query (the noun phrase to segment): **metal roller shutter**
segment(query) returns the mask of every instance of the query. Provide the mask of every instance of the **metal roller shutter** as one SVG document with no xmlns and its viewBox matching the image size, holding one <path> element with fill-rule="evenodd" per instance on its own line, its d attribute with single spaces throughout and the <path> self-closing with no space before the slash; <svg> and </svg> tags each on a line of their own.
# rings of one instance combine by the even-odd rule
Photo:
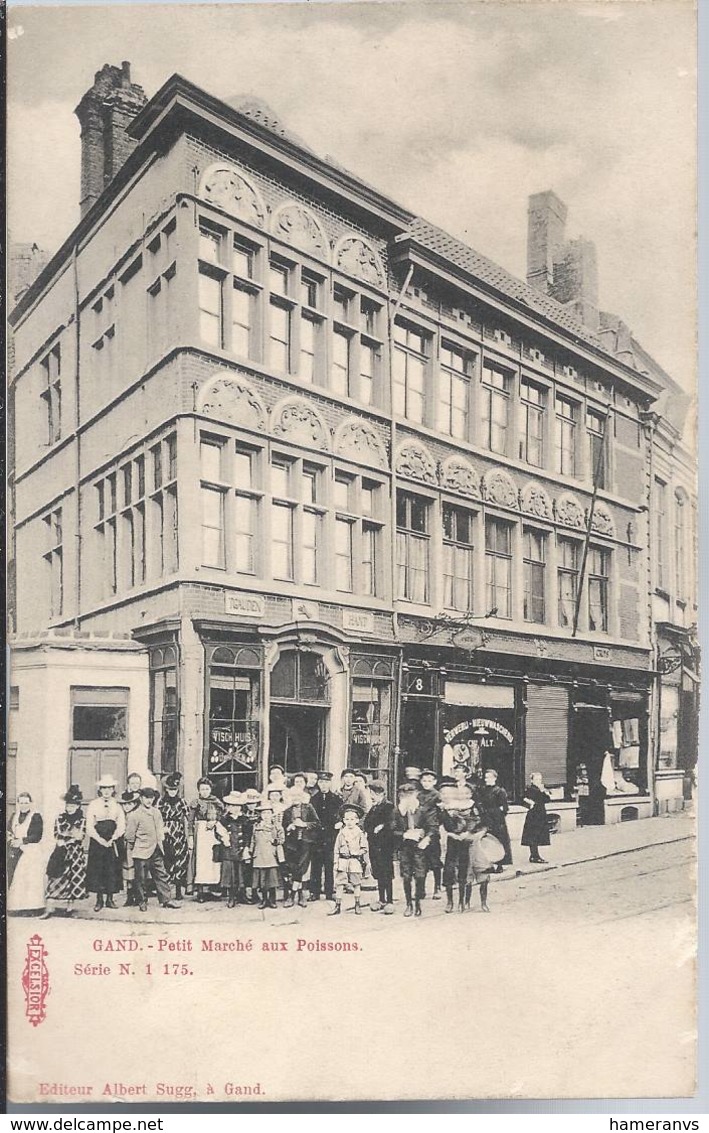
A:
<svg viewBox="0 0 709 1133">
<path fill-rule="evenodd" d="M 526 734 L 525 766 L 527 782 L 531 773 L 537 771 L 542 772 L 546 786 L 566 785 L 567 771 L 569 696 L 567 689 L 554 685 L 541 685 L 529 684 L 527 692 Z"/>
</svg>

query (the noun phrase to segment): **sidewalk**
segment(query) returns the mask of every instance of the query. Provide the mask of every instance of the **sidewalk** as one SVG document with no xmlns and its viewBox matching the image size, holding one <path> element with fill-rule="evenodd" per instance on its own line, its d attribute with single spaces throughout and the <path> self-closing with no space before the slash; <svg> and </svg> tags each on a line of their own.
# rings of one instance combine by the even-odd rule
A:
<svg viewBox="0 0 709 1133">
<path fill-rule="evenodd" d="M 696 837 L 695 816 L 693 810 L 610 826 L 582 828 L 553 836 L 549 847 L 543 848 L 548 863 L 536 866 L 528 862 L 526 848 L 516 845 L 512 848 L 516 864 L 491 878 L 493 884 L 513 880 L 528 874 L 540 874 L 562 868 L 633 852 L 647 847 L 692 840 Z M 108 926 L 112 923 L 179 925 L 233 922 L 242 928 L 271 925 L 301 924 L 316 921 L 324 926 L 331 903 L 323 901 L 308 904 L 307 910 L 284 909 L 280 902 L 277 910 L 263 912 L 252 906 L 241 906 L 228 911 L 223 901 L 210 901 L 199 904 L 191 898 L 184 899 L 179 910 L 161 910 L 152 898 L 147 913 L 141 914 L 137 909 L 120 907 L 114 911 L 104 910 L 98 914 L 93 911 L 93 898 L 76 906 L 73 920 L 92 920 Z M 370 880 L 363 888 L 363 905 L 368 905 L 377 896 Z M 438 906 L 429 904 L 427 915 L 444 910 L 442 901 Z M 395 880 L 395 897 L 398 906 L 401 896 L 400 881 Z M 118 894 L 118 901 L 121 906 L 125 895 Z M 342 923 L 338 917 L 333 926 Z M 382 918 L 367 918 L 377 922 Z"/>
</svg>

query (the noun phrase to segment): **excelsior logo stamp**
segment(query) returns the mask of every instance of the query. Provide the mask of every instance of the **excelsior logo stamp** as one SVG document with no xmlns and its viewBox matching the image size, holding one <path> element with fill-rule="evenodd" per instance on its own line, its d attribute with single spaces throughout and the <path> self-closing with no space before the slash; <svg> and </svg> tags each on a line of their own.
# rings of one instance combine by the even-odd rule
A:
<svg viewBox="0 0 709 1133">
<path fill-rule="evenodd" d="M 34 934 L 27 943 L 27 953 L 22 978 L 22 984 L 25 995 L 25 1014 L 32 1026 L 36 1027 L 46 1019 L 46 999 L 49 992 L 49 974 L 45 959 L 47 955 L 41 936 Z"/>
</svg>

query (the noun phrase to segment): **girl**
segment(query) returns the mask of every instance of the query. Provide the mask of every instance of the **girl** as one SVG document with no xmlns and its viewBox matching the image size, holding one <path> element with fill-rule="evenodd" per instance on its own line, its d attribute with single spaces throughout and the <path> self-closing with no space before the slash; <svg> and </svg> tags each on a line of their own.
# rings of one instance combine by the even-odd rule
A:
<svg viewBox="0 0 709 1133">
<path fill-rule="evenodd" d="M 61 873 L 51 868 L 52 856 L 47 871 L 47 899 L 61 903 L 66 902 L 65 914 L 72 917 L 74 901 L 87 899 L 88 893 L 86 882 L 86 859 L 85 848 L 86 822 L 81 807 L 83 799 L 80 788 L 76 785 L 72 785 L 63 797 L 65 804 L 64 811 L 56 818 L 54 826 L 54 837 L 56 845 L 56 855 L 63 858 Z M 51 916 L 51 910 L 47 910 L 47 916 Z"/>
<path fill-rule="evenodd" d="M 276 908 L 276 893 L 279 882 L 279 865 L 283 858 L 284 831 L 280 823 L 274 821 L 273 806 L 268 802 L 263 802 L 259 808 L 259 818 L 254 828 L 251 846 L 251 857 L 253 869 L 253 885 L 260 893 L 259 909 Z"/>
<path fill-rule="evenodd" d="M 245 890 L 245 880 L 244 867 L 246 859 L 251 855 L 249 832 L 249 824 L 243 819 L 243 794 L 233 791 L 223 799 L 227 812 L 221 815 L 216 824 L 215 830 L 216 836 L 223 847 L 220 878 L 221 886 L 227 897 L 227 908 L 233 908 L 236 902 L 237 895 Z"/>
<path fill-rule="evenodd" d="M 285 871 L 284 907 L 293 907 L 295 893 L 300 907 L 306 907 L 306 902 L 303 887 L 303 880 L 310 867 L 314 843 L 319 835 L 320 825 L 318 817 L 311 803 L 306 787 L 305 774 L 295 774 L 290 792 L 291 803 L 283 813 L 283 826 L 285 833 Z"/>
<path fill-rule="evenodd" d="M 188 805 L 178 791 L 183 776 L 178 772 L 173 772 L 166 777 L 164 783 L 164 792 L 158 805 L 164 824 L 164 848 L 165 864 L 170 881 L 175 887 L 175 899 L 180 900 L 183 892 L 187 887 L 189 860 L 189 822 L 190 814 Z"/>
<path fill-rule="evenodd" d="M 220 862 L 214 860 L 213 847 L 218 844 L 215 832 L 216 823 L 223 811 L 223 803 L 214 795 L 211 779 L 204 777 L 198 780 L 198 798 L 190 806 L 190 830 L 192 835 L 193 847 L 191 865 L 193 884 L 197 892 L 197 901 L 202 904 L 206 899 L 206 889 L 219 886 L 221 871 Z"/>
</svg>

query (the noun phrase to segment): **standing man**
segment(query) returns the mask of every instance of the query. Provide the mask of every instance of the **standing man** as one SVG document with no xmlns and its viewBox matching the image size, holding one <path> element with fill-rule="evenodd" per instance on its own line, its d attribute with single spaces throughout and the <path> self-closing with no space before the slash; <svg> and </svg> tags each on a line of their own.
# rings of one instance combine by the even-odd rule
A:
<svg viewBox="0 0 709 1133">
<path fill-rule="evenodd" d="M 335 900 L 334 879 L 334 847 L 341 825 L 339 814 L 342 803 L 342 796 L 332 790 L 333 773 L 321 770 L 318 774 L 317 790 L 311 797 L 311 803 L 319 819 L 321 828 L 319 837 L 313 847 L 310 875 L 310 901 L 320 900 L 324 876 L 325 897 L 329 900 Z"/>
<path fill-rule="evenodd" d="M 141 805 L 128 814 L 126 821 L 125 839 L 129 860 L 133 861 L 135 869 L 134 888 L 141 912 L 147 912 L 147 895 L 146 888 L 148 876 L 152 877 L 157 892 L 159 904 L 164 908 L 181 908 L 171 898 L 170 884 L 164 861 L 164 826 L 162 816 L 155 805 L 159 793 L 152 788 L 146 787 L 140 790 Z"/>
<path fill-rule="evenodd" d="M 509 808 L 508 796 L 504 788 L 498 784 L 498 774 L 495 769 L 489 768 L 484 772 L 484 784 L 480 791 L 480 802 L 484 820 L 489 832 L 501 842 L 505 852 L 502 862 L 493 867 L 494 872 L 502 872 L 503 866 L 513 864 L 510 838 L 506 822 L 506 818 Z"/>
</svg>

